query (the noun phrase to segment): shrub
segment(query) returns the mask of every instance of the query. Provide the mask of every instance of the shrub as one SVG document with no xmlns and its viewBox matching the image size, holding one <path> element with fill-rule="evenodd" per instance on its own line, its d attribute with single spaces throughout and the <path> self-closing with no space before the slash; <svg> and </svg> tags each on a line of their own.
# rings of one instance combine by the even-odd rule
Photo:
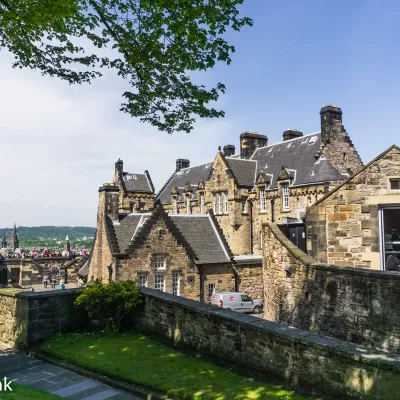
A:
<svg viewBox="0 0 400 400">
<path fill-rule="evenodd" d="M 135 282 L 130 280 L 118 282 L 111 282 L 107 284 L 103 284 L 100 280 L 96 280 L 95 282 L 84 289 L 75 301 L 76 304 L 82 306 L 91 318 L 96 317 L 105 322 L 107 331 L 116 332 L 120 330 L 123 317 L 136 306 L 142 302 L 142 296 Z"/>
</svg>

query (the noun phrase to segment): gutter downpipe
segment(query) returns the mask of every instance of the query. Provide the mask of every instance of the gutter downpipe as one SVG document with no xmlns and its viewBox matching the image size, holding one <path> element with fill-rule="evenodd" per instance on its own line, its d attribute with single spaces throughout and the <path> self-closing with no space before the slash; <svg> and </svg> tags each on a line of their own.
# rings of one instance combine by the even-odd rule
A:
<svg viewBox="0 0 400 400">
<path fill-rule="evenodd" d="M 254 254 L 253 249 L 254 245 L 253 240 L 253 200 L 249 201 L 250 209 L 250 254 L 252 255 Z"/>
</svg>

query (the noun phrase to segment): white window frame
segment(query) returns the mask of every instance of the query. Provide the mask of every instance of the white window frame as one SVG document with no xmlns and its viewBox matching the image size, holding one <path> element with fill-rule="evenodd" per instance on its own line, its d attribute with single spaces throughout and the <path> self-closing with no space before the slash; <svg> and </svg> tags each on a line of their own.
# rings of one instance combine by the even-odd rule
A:
<svg viewBox="0 0 400 400">
<path fill-rule="evenodd" d="M 223 212 L 224 214 L 228 214 L 228 192 L 222 192 L 223 202 Z"/>
<path fill-rule="evenodd" d="M 155 274 L 154 287 L 155 289 L 164 292 L 165 290 L 165 275 L 162 273 L 157 273 Z"/>
<path fill-rule="evenodd" d="M 290 195 L 289 184 L 286 183 L 281 185 L 282 195 L 282 207 L 283 211 L 290 211 Z"/>
<path fill-rule="evenodd" d="M 172 274 L 172 294 L 179 296 L 180 296 L 180 272 L 178 271 L 174 271 Z"/>
<path fill-rule="evenodd" d="M 173 213 L 176 214 L 178 213 L 178 207 L 177 200 L 175 197 L 173 200 Z"/>
<path fill-rule="evenodd" d="M 392 182 L 395 181 L 399 181 L 400 183 L 400 178 L 389 178 L 389 188 L 390 192 L 398 192 L 400 191 L 400 187 L 399 189 L 392 189 Z"/>
<path fill-rule="evenodd" d="M 146 273 L 141 273 L 143 274 L 139 274 L 139 286 L 143 287 L 147 287 L 148 281 L 148 277 Z"/>
<path fill-rule="evenodd" d="M 200 193 L 200 214 L 204 214 L 204 193 Z"/>
<path fill-rule="evenodd" d="M 264 188 L 263 188 L 259 190 L 260 198 L 260 212 L 265 212 L 266 210 L 266 192 Z"/>
<path fill-rule="evenodd" d="M 166 260 L 165 256 L 156 256 L 154 259 L 154 271 L 156 272 L 161 271 L 165 271 L 166 269 Z"/>
<path fill-rule="evenodd" d="M 222 214 L 223 206 L 223 197 L 222 193 L 218 193 L 218 214 Z"/>
</svg>

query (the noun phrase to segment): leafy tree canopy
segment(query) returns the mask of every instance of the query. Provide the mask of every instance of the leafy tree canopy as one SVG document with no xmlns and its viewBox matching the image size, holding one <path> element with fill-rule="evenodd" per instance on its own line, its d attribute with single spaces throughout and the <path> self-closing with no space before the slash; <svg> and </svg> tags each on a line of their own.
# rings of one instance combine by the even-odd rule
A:
<svg viewBox="0 0 400 400">
<path fill-rule="evenodd" d="M 238 7 L 245 0 L 0 0 L 0 46 L 8 49 L 15 57 L 14 67 L 39 69 L 44 75 L 61 78 L 71 84 L 89 82 L 101 75 L 100 68 L 111 68 L 130 83 L 131 91 L 124 92 L 121 110 L 168 133 L 175 131 L 191 131 L 196 117 L 222 117 L 224 112 L 210 107 L 209 103 L 218 99 L 219 94 L 225 92 L 225 87 L 221 82 L 209 90 L 203 85 L 194 84 L 190 76 L 190 71 L 204 71 L 214 66 L 218 60 L 230 64 L 233 48 L 223 37 L 228 28 L 238 31 L 245 25 L 252 25 L 252 20 L 246 17 L 239 17 Z M 101 50 L 112 47 L 114 56 Z"/>
</svg>

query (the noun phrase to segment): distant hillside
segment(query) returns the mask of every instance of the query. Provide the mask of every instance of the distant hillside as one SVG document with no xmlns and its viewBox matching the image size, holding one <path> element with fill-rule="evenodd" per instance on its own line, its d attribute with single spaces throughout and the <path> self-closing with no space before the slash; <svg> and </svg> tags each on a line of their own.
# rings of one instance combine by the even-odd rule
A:
<svg viewBox="0 0 400 400">
<path fill-rule="evenodd" d="M 65 241 L 67 234 L 72 245 L 79 246 L 89 247 L 93 241 L 94 235 L 95 237 L 96 228 L 79 226 L 75 227 L 61 226 L 48 226 L 30 227 L 18 226 L 17 230 L 19 237 L 20 246 L 39 246 L 62 247 L 61 242 Z M 0 240 L 2 239 L 4 230 L 6 233 L 6 237 L 8 244 L 10 243 L 12 228 L 0 228 Z"/>
</svg>

